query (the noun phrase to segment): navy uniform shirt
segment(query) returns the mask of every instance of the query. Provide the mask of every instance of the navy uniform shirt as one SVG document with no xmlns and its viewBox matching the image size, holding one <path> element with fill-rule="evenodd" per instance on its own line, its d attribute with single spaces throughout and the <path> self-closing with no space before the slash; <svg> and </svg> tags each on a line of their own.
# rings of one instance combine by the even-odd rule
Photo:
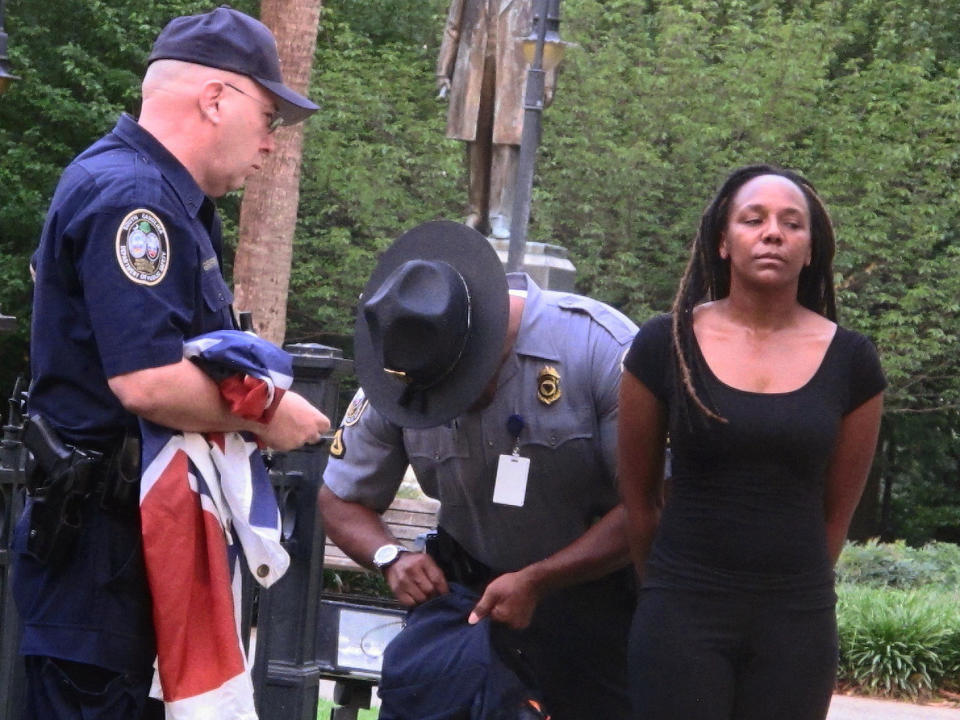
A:
<svg viewBox="0 0 960 720">
<path fill-rule="evenodd" d="M 124 410 L 107 385 L 107 378 L 133 371 L 176 363 L 181 359 L 184 339 L 212 330 L 232 327 L 230 304 L 233 298 L 220 272 L 221 235 L 219 219 L 213 205 L 187 171 L 161 144 L 128 116 L 123 116 L 111 132 L 83 153 L 64 171 L 49 209 L 38 251 L 31 342 L 31 411 L 43 414 L 69 443 L 99 447 L 108 446 L 127 430 L 136 431 L 136 419 Z"/>
<path fill-rule="evenodd" d="M 208 331 L 232 327 L 231 295 L 220 272 L 221 226 L 215 209 L 188 171 L 130 116 L 123 116 L 108 134 L 75 159 L 64 171 L 49 210 L 38 250 L 31 346 L 32 384 L 29 411 L 43 414 L 66 442 L 108 451 L 127 430 L 137 432 L 137 419 L 124 410 L 107 385 L 108 377 L 178 362 L 183 356 L 183 339 Z M 83 505 L 83 528 L 67 562 L 51 569 L 24 553 L 31 505 L 29 500 L 15 531 L 14 593 L 24 626 L 21 652 L 95 664 L 122 672 L 148 672 L 155 654 L 150 603 L 141 554 L 137 507 L 108 513 L 98 509 L 99 498 L 92 497 Z"/>
<path fill-rule="evenodd" d="M 622 358 L 637 329 L 631 321 L 611 307 L 582 296 L 542 290 L 524 274 L 508 275 L 511 291 L 526 290 L 526 301 L 516 344 L 500 374 L 496 394 L 488 408 L 464 414 L 444 426 L 426 429 L 403 429 L 384 419 L 359 393 L 345 415 L 324 474 L 325 483 L 337 497 L 383 511 L 392 501 L 409 462 L 425 494 L 440 500 L 439 524 L 459 541 L 469 553 L 498 572 L 513 571 L 552 554 L 574 541 L 618 502 L 615 474 L 617 403 Z M 492 503 L 499 456 L 512 453 L 515 444 L 506 423 L 516 413 L 524 422 L 519 438 L 519 453 L 531 461 L 523 507 Z"/>
</svg>

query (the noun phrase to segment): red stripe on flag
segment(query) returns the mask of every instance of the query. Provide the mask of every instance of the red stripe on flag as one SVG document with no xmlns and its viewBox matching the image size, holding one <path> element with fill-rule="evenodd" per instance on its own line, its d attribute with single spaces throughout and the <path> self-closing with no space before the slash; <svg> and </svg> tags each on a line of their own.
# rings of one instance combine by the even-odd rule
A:
<svg viewBox="0 0 960 720">
<path fill-rule="evenodd" d="M 220 382 L 219 386 L 221 394 L 229 404 L 231 413 L 248 420 L 261 421 L 266 407 L 269 394 L 269 386 L 261 380 L 247 375 L 234 375 Z"/>
<path fill-rule="evenodd" d="M 245 670 L 243 658 L 238 644 L 225 540 L 217 519 L 201 508 L 199 496 L 188 485 L 188 458 L 181 449 L 176 453 L 141 504 L 144 551 L 153 601 L 153 613 L 158 645 L 159 669 L 165 700 L 169 702 L 213 690 Z"/>
</svg>

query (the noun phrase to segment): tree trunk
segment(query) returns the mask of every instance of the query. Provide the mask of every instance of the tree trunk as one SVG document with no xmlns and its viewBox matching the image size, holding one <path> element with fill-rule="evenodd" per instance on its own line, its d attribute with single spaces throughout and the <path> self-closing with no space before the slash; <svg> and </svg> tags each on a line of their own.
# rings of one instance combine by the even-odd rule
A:
<svg viewBox="0 0 960 720">
<path fill-rule="evenodd" d="M 283 344 L 286 328 L 286 309 L 293 244 L 297 216 L 304 123 L 279 128 L 276 133 L 276 149 L 268 158 L 260 172 L 253 176 L 247 184 L 241 207 L 238 245 L 234 264 L 235 306 L 237 311 L 251 311 L 255 330 L 263 337 L 277 344 Z M 314 54 L 322 0 L 261 0 L 261 19 L 273 32 L 276 37 L 285 83 L 301 94 L 307 93 Z"/>
</svg>

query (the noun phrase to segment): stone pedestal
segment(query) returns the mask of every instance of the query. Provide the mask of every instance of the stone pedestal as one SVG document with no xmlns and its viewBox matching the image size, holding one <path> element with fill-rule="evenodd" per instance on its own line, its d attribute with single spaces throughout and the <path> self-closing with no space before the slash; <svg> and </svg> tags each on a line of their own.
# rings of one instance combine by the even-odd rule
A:
<svg viewBox="0 0 960 720">
<path fill-rule="evenodd" d="M 524 249 L 523 268 L 541 288 L 560 291 L 574 292 L 576 269 L 568 257 L 567 251 L 562 246 L 539 242 L 527 241 Z M 491 238 L 490 241 L 502 262 L 506 267 L 510 241 Z"/>
</svg>

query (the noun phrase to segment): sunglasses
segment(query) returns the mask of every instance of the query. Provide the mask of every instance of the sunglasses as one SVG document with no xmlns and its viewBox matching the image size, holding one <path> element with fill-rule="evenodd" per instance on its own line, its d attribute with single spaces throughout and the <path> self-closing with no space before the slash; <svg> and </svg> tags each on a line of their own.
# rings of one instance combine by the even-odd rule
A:
<svg viewBox="0 0 960 720">
<path fill-rule="evenodd" d="M 276 129 L 284 124 L 284 119 L 278 111 L 271 110 L 267 113 L 268 119 L 268 132 L 273 133 Z M 257 103 L 264 107 L 269 107 L 267 104 L 236 86 L 228 82 L 224 82 L 224 85 L 253 100 Z"/>
</svg>

